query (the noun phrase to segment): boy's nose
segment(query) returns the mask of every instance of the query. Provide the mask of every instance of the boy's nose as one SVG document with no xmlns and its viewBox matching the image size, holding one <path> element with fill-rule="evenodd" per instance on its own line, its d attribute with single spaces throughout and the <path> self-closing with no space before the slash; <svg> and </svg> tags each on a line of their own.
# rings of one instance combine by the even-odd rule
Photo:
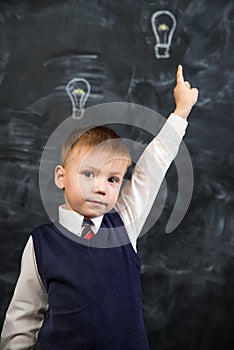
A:
<svg viewBox="0 0 234 350">
<path fill-rule="evenodd" d="M 96 179 L 95 184 L 95 193 L 98 193 L 104 195 L 106 194 L 106 189 L 104 180 L 100 179 Z"/>
</svg>

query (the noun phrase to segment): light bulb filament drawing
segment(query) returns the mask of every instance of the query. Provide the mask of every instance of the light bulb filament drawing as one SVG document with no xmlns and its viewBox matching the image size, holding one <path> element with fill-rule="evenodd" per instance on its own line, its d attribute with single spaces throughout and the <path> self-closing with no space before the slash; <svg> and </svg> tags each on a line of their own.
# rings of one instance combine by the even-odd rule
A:
<svg viewBox="0 0 234 350">
<path fill-rule="evenodd" d="M 166 10 L 162 10 L 160 11 L 156 11 L 153 15 L 152 14 L 151 21 L 153 32 L 155 36 L 156 41 L 155 50 L 155 56 L 158 58 L 169 58 L 170 56 L 169 51 L 171 44 L 173 35 L 175 31 L 176 25 L 176 19 L 175 17 L 170 11 Z"/>
<path fill-rule="evenodd" d="M 82 78 L 75 78 L 71 80 L 70 80 L 66 87 L 66 91 L 71 101 L 72 105 L 72 117 L 75 119 L 80 119 L 83 117 L 85 104 L 89 96 L 91 91 L 91 87 L 89 83 L 86 79 Z"/>
</svg>

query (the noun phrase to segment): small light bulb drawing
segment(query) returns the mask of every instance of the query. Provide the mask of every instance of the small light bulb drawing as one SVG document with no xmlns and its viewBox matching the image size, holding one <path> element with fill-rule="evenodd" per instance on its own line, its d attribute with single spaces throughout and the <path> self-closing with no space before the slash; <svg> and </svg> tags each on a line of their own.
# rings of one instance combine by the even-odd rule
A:
<svg viewBox="0 0 234 350">
<path fill-rule="evenodd" d="M 86 79 L 82 78 L 73 78 L 75 79 L 70 80 L 67 85 L 66 87 L 66 91 L 72 103 L 72 117 L 75 119 L 81 119 L 83 116 L 85 110 L 84 108 L 91 91 L 91 87 L 89 83 Z"/>
<path fill-rule="evenodd" d="M 169 11 L 167 10 L 159 10 L 161 11 L 157 11 L 152 15 L 151 20 L 152 27 L 156 40 L 155 50 L 155 54 L 156 58 L 160 59 L 161 58 L 169 58 L 170 56 L 169 51 L 171 44 L 172 38 L 175 31 L 176 25 L 177 24 L 175 16 Z"/>
</svg>

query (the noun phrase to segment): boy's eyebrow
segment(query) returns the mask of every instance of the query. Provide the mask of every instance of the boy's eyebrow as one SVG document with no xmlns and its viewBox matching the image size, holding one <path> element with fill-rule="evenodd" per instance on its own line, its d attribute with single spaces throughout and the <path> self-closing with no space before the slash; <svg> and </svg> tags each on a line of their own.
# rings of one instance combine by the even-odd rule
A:
<svg viewBox="0 0 234 350">
<path fill-rule="evenodd" d="M 94 167 L 90 165 L 81 165 L 80 168 L 82 170 L 91 170 L 97 172 L 101 169 L 99 169 Z M 109 174 L 112 175 L 118 175 L 122 177 L 122 172 L 120 171 L 111 170 Z"/>
<path fill-rule="evenodd" d="M 112 174 L 115 175 L 119 174 L 117 175 L 120 175 L 123 173 L 121 171 L 117 171 L 114 170 L 109 172 Z"/>
<path fill-rule="evenodd" d="M 87 165 L 83 164 L 85 165 L 80 165 L 80 167 L 78 168 L 87 170 L 88 169 L 89 170 L 98 171 L 98 169 L 88 164 Z"/>
</svg>

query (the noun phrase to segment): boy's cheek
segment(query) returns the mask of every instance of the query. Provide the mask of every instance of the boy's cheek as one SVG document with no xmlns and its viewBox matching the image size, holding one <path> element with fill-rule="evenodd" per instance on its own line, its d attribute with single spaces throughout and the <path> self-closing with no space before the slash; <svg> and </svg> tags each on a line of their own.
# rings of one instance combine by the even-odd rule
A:
<svg viewBox="0 0 234 350">
<path fill-rule="evenodd" d="M 117 189 L 111 193 L 109 197 L 109 201 L 114 204 L 115 204 L 118 198 L 120 189 L 119 188 Z"/>
<path fill-rule="evenodd" d="M 78 181 L 77 186 L 78 188 L 80 193 L 84 195 L 88 193 L 87 192 L 91 191 L 92 187 L 92 183 L 89 181 L 82 179 L 81 181 Z"/>
</svg>

